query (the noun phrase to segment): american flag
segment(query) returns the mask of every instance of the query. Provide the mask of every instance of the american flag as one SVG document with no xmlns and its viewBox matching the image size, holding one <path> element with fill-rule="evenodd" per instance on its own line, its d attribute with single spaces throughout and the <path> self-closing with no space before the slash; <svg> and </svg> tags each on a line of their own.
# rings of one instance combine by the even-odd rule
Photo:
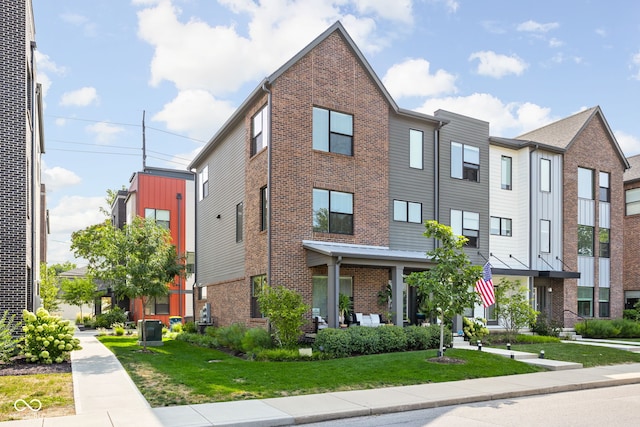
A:
<svg viewBox="0 0 640 427">
<path fill-rule="evenodd" d="M 485 308 L 495 303 L 495 297 L 491 270 L 491 266 L 488 261 L 483 268 L 483 277 L 478 280 L 475 285 L 475 289 L 480 295 L 482 301 Z"/>
</svg>

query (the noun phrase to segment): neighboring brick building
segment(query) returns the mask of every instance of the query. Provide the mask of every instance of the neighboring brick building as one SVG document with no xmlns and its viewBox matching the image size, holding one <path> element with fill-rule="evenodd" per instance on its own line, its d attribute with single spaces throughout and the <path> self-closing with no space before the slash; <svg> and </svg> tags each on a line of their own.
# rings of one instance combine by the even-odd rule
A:
<svg viewBox="0 0 640 427">
<path fill-rule="evenodd" d="M 634 308 L 635 303 L 640 302 L 640 263 L 639 259 L 640 249 L 640 211 L 640 154 L 627 159 L 632 167 L 626 171 L 624 175 L 625 208 L 624 227 L 624 255 L 623 270 L 624 292 L 624 307 L 628 309 Z"/>
<path fill-rule="evenodd" d="M 0 112 L 0 160 L 2 172 L 0 191 L 0 315 L 8 310 L 10 314 L 20 315 L 23 309 L 33 310 L 39 306 L 38 288 L 39 268 L 41 249 L 45 241 L 42 217 L 44 210 L 41 197 L 40 172 L 41 155 L 44 151 L 43 124 L 41 120 L 42 104 L 40 84 L 36 84 L 36 67 L 34 59 L 35 43 L 35 31 L 31 0 L 0 0 Z"/>
</svg>

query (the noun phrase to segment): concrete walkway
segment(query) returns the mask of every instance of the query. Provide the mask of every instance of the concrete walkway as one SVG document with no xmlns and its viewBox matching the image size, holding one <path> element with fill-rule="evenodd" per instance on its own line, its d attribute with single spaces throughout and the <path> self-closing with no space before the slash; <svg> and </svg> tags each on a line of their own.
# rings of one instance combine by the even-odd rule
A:
<svg viewBox="0 0 640 427">
<path fill-rule="evenodd" d="M 73 416 L 24 420 L 0 423 L 0 427 L 74 427 L 87 426 L 108 427 L 143 426 L 147 427 L 248 426 L 275 426 L 299 424 L 335 419 L 422 409 L 500 399 L 613 386 L 640 383 L 640 363 L 579 369 L 557 369 L 538 373 L 378 389 L 329 393 L 268 399 L 213 403 L 159 408 L 151 408 L 134 385 L 114 355 L 95 338 L 91 332 L 76 332 L 84 349 L 72 353 L 74 391 L 77 415 Z M 514 358 L 538 362 L 551 364 L 555 361 L 516 354 Z M 475 349 L 466 343 L 459 348 Z M 510 351 L 502 350 L 504 356 L 511 357 Z M 494 352 L 498 349 L 483 348 L 483 351 Z"/>
</svg>

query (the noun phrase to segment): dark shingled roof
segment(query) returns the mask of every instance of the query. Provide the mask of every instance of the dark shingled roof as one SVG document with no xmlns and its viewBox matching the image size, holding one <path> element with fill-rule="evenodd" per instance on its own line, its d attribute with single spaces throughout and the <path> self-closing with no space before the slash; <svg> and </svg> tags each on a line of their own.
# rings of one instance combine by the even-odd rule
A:
<svg viewBox="0 0 640 427">
<path fill-rule="evenodd" d="M 625 171 L 623 176 L 624 182 L 630 182 L 640 180 L 640 155 L 636 155 L 628 158 L 627 159 L 631 167 Z"/>
</svg>

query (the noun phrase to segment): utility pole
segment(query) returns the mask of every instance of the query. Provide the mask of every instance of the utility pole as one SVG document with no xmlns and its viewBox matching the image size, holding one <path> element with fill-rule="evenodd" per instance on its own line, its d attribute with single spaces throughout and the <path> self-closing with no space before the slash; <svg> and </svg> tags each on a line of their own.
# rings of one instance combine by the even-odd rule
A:
<svg viewBox="0 0 640 427">
<path fill-rule="evenodd" d="M 146 167 L 146 138 L 145 133 L 146 135 L 145 128 L 145 110 L 143 110 L 142 123 L 142 164 L 143 168 L 142 170 L 144 171 Z"/>
</svg>

